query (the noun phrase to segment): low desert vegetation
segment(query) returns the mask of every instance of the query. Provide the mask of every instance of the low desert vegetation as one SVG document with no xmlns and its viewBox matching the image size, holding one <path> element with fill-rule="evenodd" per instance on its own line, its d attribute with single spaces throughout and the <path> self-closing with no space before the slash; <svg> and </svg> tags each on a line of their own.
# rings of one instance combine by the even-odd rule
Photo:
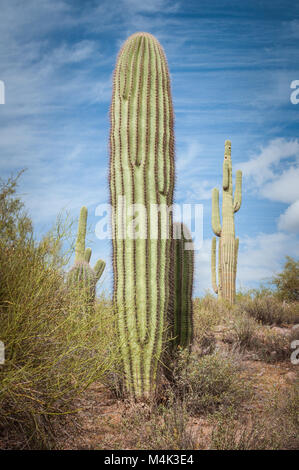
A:
<svg viewBox="0 0 299 470">
<path fill-rule="evenodd" d="M 237 420 L 235 414 L 227 415 L 221 413 L 211 418 L 212 426 L 212 431 L 210 437 L 209 448 L 216 450 L 276 450 L 281 449 L 296 450 L 298 447 L 298 416 L 299 406 L 298 385 L 292 387 L 286 392 L 273 392 L 262 414 L 254 413 L 242 420 Z"/>
<path fill-rule="evenodd" d="M 196 351 L 189 354 L 185 350 L 178 354 L 176 367 L 174 371 L 175 380 L 173 389 L 178 398 L 183 400 L 189 413 L 194 416 L 198 414 L 204 415 L 212 413 L 218 410 L 237 408 L 246 397 L 250 396 L 250 388 L 247 382 L 245 386 L 242 376 L 242 366 L 239 361 L 239 356 L 218 351 L 211 354 L 199 355 Z"/>
<path fill-rule="evenodd" d="M 299 390 L 296 363 L 290 363 L 293 346 L 299 340 L 298 315 L 298 263 L 288 257 L 283 273 L 276 275 L 275 289 L 237 293 L 236 303 L 233 307 L 209 294 L 193 300 L 194 341 L 191 349 L 178 348 L 172 361 L 160 376 L 155 400 L 149 403 L 135 402 L 125 396 L 119 349 L 111 298 L 103 293 L 97 298 L 91 315 L 82 314 L 84 306 L 74 300 L 66 286 L 66 274 L 74 244 L 73 225 L 68 217 L 59 217 L 54 228 L 38 241 L 31 222 L 20 199 L 16 195 L 17 177 L 1 183 L 0 194 L 0 338 L 5 346 L 5 362 L 0 367 L 0 449 L 67 449 L 72 448 L 119 449 L 295 449 L 298 445 L 298 432 Z"/>
<path fill-rule="evenodd" d="M 25 213 L 21 202 L 15 195 L 17 179 L 11 179 L 6 183 L 2 183 L 0 198 L 0 228 L 1 232 L 0 257 L 0 336 L 5 348 L 5 362 L 0 367 L 0 438 L 2 446 L 26 448 L 48 448 L 55 445 L 53 429 L 57 417 L 73 411 L 72 405 L 74 398 L 83 392 L 93 381 L 101 379 L 115 360 L 113 325 L 111 321 L 111 304 L 103 299 L 99 299 L 95 307 L 97 314 L 90 316 L 79 315 L 82 308 L 79 301 L 74 307 L 64 281 L 64 269 L 68 262 L 71 251 L 62 249 L 70 234 L 70 223 L 59 219 L 54 229 L 38 242 L 35 239 L 31 221 Z"/>
<path fill-rule="evenodd" d="M 272 294 L 260 295 L 258 294 L 254 297 L 248 296 L 237 304 L 237 309 L 240 314 L 244 313 L 265 325 L 272 325 L 293 324 L 299 322 L 299 314 L 298 303 L 293 301 L 292 302 L 280 301 L 276 295 Z"/>
</svg>

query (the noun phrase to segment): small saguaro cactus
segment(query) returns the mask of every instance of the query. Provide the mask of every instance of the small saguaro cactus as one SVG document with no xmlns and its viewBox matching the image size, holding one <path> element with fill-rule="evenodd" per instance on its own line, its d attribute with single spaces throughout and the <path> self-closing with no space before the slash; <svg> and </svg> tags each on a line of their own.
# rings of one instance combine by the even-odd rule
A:
<svg viewBox="0 0 299 470">
<path fill-rule="evenodd" d="M 222 226 L 221 226 L 219 206 L 219 192 L 217 188 L 214 188 L 212 194 L 212 227 L 216 236 L 220 237 L 218 252 L 218 287 L 216 277 L 216 237 L 212 239 L 211 259 L 212 279 L 213 288 L 218 297 L 228 300 L 232 305 L 235 300 L 236 278 L 239 239 L 235 237 L 234 214 L 240 209 L 242 197 L 242 173 L 239 169 L 236 174 L 236 186 L 234 196 L 233 196 L 232 173 L 231 146 L 231 142 L 226 139 L 223 167 L 223 181 L 222 186 L 223 190 L 222 207 Z"/>
<path fill-rule="evenodd" d="M 194 252 L 192 238 L 190 231 L 183 223 L 173 223 L 173 250 L 172 255 L 173 259 L 172 280 L 174 298 L 172 302 L 172 308 L 170 314 L 170 324 L 173 325 L 173 338 L 174 346 L 179 346 L 185 348 L 191 345 L 193 337 L 193 304 L 192 299 L 194 267 Z"/>
<path fill-rule="evenodd" d="M 71 288 L 72 295 L 76 295 L 76 298 L 80 299 L 87 305 L 92 305 L 95 299 L 96 284 L 100 278 L 105 268 L 105 262 L 102 260 L 98 260 L 93 270 L 89 263 L 92 252 L 90 248 L 85 248 L 86 229 L 87 219 L 87 208 L 83 206 L 80 212 L 77 237 L 75 248 L 75 261 L 73 266 L 70 270 L 67 277 L 67 283 L 70 290 Z"/>
<path fill-rule="evenodd" d="M 162 350 L 162 342 L 168 305 L 169 291 L 169 275 L 171 240 L 163 235 L 162 227 L 172 225 L 172 215 L 168 208 L 173 204 L 174 174 L 174 147 L 173 110 L 168 69 L 164 52 L 160 44 L 150 33 L 136 33 L 129 37 L 119 53 L 114 74 L 112 102 L 110 110 L 111 125 L 110 136 L 110 192 L 112 211 L 115 215 L 112 219 L 114 290 L 114 305 L 117 315 L 121 349 L 124 367 L 126 389 L 130 395 L 138 399 L 148 398 L 152 396 L 155 390 L 158 365 Z M 136 236 L 129 231 L 137 211 L 140 228 L 144 233 Z M 153 216 L 152 207 L 163 209 Z M 152 233 L 153 227 L 156 233 Z"/>
</svg>

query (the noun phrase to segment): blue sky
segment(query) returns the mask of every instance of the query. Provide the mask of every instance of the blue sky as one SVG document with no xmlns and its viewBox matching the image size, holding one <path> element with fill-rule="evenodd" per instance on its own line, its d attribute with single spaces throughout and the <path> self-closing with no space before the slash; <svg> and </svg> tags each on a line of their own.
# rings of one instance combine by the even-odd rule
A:
<svg viewBox="0 0 299 470">
<path fill-rule="evenodd" d="M 204 207 L 204 241 L 202 249 L 196 254 L 195 294 L 200 294 L 210 288 L 211 188 L 221 185 L 224 139 L 232 140 L 233 170 L 243 169 L 243 204 L 235 219 L 240 248 L 237 285 L 242 288 L 253 287 L 281 269 L 285 255 L 299 257 L 299 105 L 290 103 L 291 81 L 299 79 L 299 3 L 292 1 L 259 1 L 209 0 L 183 1 L 153 0 L 144 3 L 138 0 L 81 1 L 77 0 L 0 0 L 0 80 L 5 81 L 6 103 L 0 106 L 0 136 L 1 174 L 3 178 L 26 167 L 19 190 L 33 219 L 38 234 L 46 232 L 52 225 L 59 211 L 68 210 L 75 218 L 83 204 L 89 208 L 89 223 L 92 229 L 89 239 L 93 252 L 92 263 L 99 257 L 106 259 L 107 267 L 102 288 L 109 288 L 112 278 L 109 242 L 95 238 L 94 228 L 99 218 L 95 216 L 96 205 L 109 201 L 107 176 L 108 160 L 109 107 L 111 98 L 111 78 L 117 53 L 124 40 L 135 31 L 146 31 L 155 35 L 164 47 L 170 69 L 175 116 L 177 179 L 175 196 L 178 203 L 201 203 Z"/>
</svg>

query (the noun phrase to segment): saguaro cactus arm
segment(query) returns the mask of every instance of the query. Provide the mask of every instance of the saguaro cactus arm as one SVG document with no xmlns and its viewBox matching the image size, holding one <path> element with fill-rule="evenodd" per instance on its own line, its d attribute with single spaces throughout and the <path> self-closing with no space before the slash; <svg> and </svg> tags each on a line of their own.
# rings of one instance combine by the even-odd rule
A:
<svg viewBox="0 0 299 470">
<path fill-rule="evenodd" d="M 219 192 L 217 188 L 214 188 L 212 192 L 212 228 L 215 234 L 219 237 L 221 236 L 221 224 L 220 220 L 219 199 Z"/>
<path fill-rule="evenodd" d="M 229 185 L 229 165 L 227 160 L 224 160 L 223 165 L 223 189 L 226 190 L 228 189 Z"/>
<path fill-rule="evenodd" d="M 84 256 L 84 260 L 88 263 L 89 263 L 91 256 L 92 252 L 91 248 L 86 248 Z"/>
<path fill-rule="evenodd" d="M 221 260 L 221 239 L 219 240 L 218 251 L 218 299 L 221 299 L 222 295 L 222 277 Z"/>
<path fill-rule="evenodd" d="M 95 273 L 96 277 L 96 281 L 98 281 L 102 275 L 106 265 L 105 261 L 99 259 L 96 264 L 94 268 Z"/>
<path fill-rule="evenodd" d="M 239 244 L 239 238 L 236 238 L 235 240 L 235 244 L 234 249 L 235 247 L 234 260 L 234 275 L 236 279 L 237 265 L 238 254 Z"/>
<path fill-rule="evenodd" d="M 240 209 L 242 200 L 242 173 L 239 169 L 236 174 L 236 184 L 234 196 L 234 212 L 236 212 Z"/>
<path fill-rule="evenodd" d="M 75 262 L 83 261 L 85 258 L 85 239 L 86 235 L 87 215 L 87 209 L 84 205 L 80 211 L 79 221 L 78 226 L 78 230 L 75 248 Z"/>
<path fill-rule="evenodd" d="M 214 237 L 212 238 L 211 257 L 211 262 L 212 280 L 212 286 L 215 293 L 218 294 L 218 289 L 216 275 L 216 237 Z"/>
</svg>

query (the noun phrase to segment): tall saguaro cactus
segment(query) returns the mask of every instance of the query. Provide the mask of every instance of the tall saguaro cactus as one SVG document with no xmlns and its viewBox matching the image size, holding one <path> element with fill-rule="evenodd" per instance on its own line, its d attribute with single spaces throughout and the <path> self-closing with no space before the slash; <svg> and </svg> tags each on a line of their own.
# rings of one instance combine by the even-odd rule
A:
<svg viewBox="0 0 299 470">
<path fill-rule="evenodd" d="M 172 222 L 172 215 L 166 210 L 156 211 L 157 219 L 151 212 L 151 206 L 168 208 L 173 203 L 174 175 L 174 149 L 173 110 L 168 69 L 164 52 L 158 41 L 149 33 L 136 33 L 127 39 L 119 53 L 114 74 L 113 93 L 110 114 L 111 121 L 110 142 L 110 195 L 113 214 L 112 221 L 113 244 L 114 304 L 117 312 L 119 333 L 127 388 L 129 394 L 139 398 L 148 397 L 154 392 L 159 358 L 161 354 L 163 333 L 168 302 L 168 284 L 171 241 L 162 235 L 162 227 Z M 137 214 L 139 218 L 139 228 L 144 233 L 137 237 L 129 232 Z M 156 236 L 152 235 L 152 227 L 156 225 Z"/>
<path fill-rule="evenodd" d="M 73 266 L 69 272 L 67 278 L 68 285 L 76 299 L 81 299 L 85 303 L 87 307 L 93 304 L 95 298 L 96 284 L 100 278 L 105 268 L 105 262 L 102 260 L 98 260 L 93 270 L 89 263 L 92 252 L 90 248 L 85 248 L 86 229 L 87 221 L 87 209 L 84 205 L 81 209 L 79 218 L 77 238 L 75 248 L 75 261 Z"/>
<path fill-rule="evenodd" d="M 192 298 L 193 286 L 194 264 L 194 254 L 192 238 L 190 231 L 183 223 L 174 223 L 173 253 L 173 288 L 174 292 L 173 309 L 173 313 L 171 312 L 170 322 L 173 323 L 173 327 L 174 345 L 183 347 L 184 348 L 190 346 L 193 338 L 193 307 Z"/>
<path fill-rule="evenodd" d="M 212 227 L 216 236 L 220 237 L 219 241 L 218 256 L 218 287 L 216 279 L 216 237 L 212 239 L 211 263 L 212 273 L 212 283 L 214 291 L 218 294 L 218 298 L 222 298 L 227 300 L 232 304 L 235 299 L 235 293 L 237 262 L 239 239 L 235 237 L 235 233 L 234 214 L 240 209 L 242 197 L 242 173 L 239 169 L 236 174 L 236 183 L 235 192 L 233 196 L 232 173 L 231 146 L 231 141 L 226 140 L 223 167 L 223 181 L 222 186 L 223 190 L 222 207 L 222 226 L 221 226 L 219 206 L 219 193 L 218 189 L 214 188 L 212 194 Z"/>
</svg>

